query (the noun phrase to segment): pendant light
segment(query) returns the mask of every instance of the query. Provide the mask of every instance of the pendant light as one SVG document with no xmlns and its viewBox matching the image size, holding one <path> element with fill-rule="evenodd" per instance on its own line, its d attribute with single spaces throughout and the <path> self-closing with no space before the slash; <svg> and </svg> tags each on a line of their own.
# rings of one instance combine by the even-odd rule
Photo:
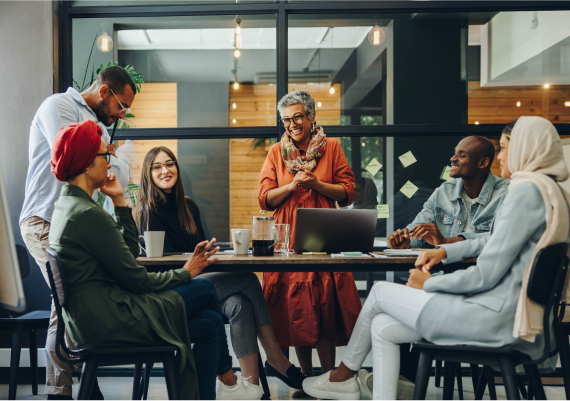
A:
<svg viewBox="0 0 570 401">
<path fill-rule="evenodd" d="M 374 25 L 376 26 L 370 31 L 368 35 L 368 42 L 374 46 L 378 46 L 382 44 L 385 40 L 385 32 L 378 25 Z"/>
<path fill-rule="evenodd" d="M 111 37 L 110 37 L 104 30 L 102 35 L 98 37 L 97 42 L 97 47 L 101 52 L 106 53 L 110 52 L 113 48 L 113 41 Z"/>
</svg>

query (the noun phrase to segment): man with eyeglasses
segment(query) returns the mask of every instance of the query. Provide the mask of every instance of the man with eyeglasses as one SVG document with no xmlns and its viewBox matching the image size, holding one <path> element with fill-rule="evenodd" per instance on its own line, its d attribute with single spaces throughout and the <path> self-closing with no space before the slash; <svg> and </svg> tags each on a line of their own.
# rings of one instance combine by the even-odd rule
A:
<svg viewBox="0 0 570 401">
<path fill-rule="evenodd" d="M 92 120 L 100 126 L 103 132 L 102 139 L 108 144 L 107 149 L 109 154 L 105 154 L 112 166 L 110 172 L 116 175 L 124 189 L 128 184 L 130 173 L 128 165 L 115 156 L 114 145 L 109 144 L 110 138 L 106 127 L 125 117 L 129 111 L 136 93 L 136 86 L 129 74 L 123 67 L 111 66 L 102 70 L 91 87 L 81 93 L 70 87 L 66 93 L 52 95 L 41 104 L 31 124 L 29 144 L 29 162 L 25 192 L 25 198 L 20 218 L 20 226 L 23 239 L 30 253 L 36 261 L 49 285 L 46 269 L 47 258 L 45 250 L 49 245 L 48 239 L 51 219 L 55 204 L 64 183 L 57 181 L 50 169 L 51 150 L 54 139 L 61 128 L 87 120 Z M 45 348 L 46 354 L 46 380 L 45 393 L 49 399 L 72 399 L 72 375 L 73 367 L 60 361 L 55 352 L 55 344 L 57 319 L 53 305 Z M 94 386 L 90 399 L 103 399 L 98 386 Z M 73 346 L 66 332 L 66 339 L 69 345 Z"/>
</svg>

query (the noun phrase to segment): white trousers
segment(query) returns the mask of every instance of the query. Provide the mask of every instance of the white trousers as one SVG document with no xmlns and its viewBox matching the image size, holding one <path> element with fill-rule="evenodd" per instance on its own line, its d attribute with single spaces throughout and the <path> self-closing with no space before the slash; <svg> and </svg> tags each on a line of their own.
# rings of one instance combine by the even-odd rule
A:
<svg viewBox="0 0 570 401">
<path fill-rule="evenodd" d="M 368 353 L 372 350 L 374 378 L 373 393 L 374 399 L 387 400 L 396 400 L 400 363 L 399 344 L 418 341 L 423 338 L 416 330 L 416 322 L 423 307 L 434 294 L 402 285 L 389 282 L 379 282 L 373 286 L 360 314 L 343 357 L 343 363 L 350 369 L 356 371 L 360 369 Z"/>
</svg>

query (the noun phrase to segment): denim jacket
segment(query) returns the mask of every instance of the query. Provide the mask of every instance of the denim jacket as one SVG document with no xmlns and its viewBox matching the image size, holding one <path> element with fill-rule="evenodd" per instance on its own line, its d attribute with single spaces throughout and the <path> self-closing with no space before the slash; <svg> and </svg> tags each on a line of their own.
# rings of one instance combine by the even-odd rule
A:
<svg viewBox="0 0 570 401">
<path fill-rule="evenodd" d="M 435 223 L 443 236 L 447 238 L 461 236 L 467 239 L 472 239 L 489 235 L 495 214 L 502 202 L 508 191 L 509 180 L 496 177 L 490 172 L 476 201 L 471 207 L 471 231 L 463 232 L 467 217 L 467 212 L 462 199 L 463 189 L 463 179 L 458 178 L 445 182 L 438 188 L 434 192 L 424 205 L 422 210 L 406 228 L 410 229 L 421 223 Z M 410 242 L 410 248 L 420 248 L 426 244 L 426 240 L 417 240 L 412 238 Z"/>
</svg>

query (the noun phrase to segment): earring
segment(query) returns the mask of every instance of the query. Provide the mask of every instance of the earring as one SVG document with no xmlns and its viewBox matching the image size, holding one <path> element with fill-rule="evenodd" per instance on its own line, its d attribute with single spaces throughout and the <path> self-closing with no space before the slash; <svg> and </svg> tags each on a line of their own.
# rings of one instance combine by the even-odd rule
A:
<svg viewBox="0 0 570 401">
<path fill-rule="evenodd" d="M 87 170 L 84 171 L 88 174 L 89 172 L 88 168 Z"/>
<path fill-rule="evenodd" d="M 316 123 L 314 123 L 312 124 L 312 128 L 311 132 L 314 133 L 316 128 Z"/>
</svg>

